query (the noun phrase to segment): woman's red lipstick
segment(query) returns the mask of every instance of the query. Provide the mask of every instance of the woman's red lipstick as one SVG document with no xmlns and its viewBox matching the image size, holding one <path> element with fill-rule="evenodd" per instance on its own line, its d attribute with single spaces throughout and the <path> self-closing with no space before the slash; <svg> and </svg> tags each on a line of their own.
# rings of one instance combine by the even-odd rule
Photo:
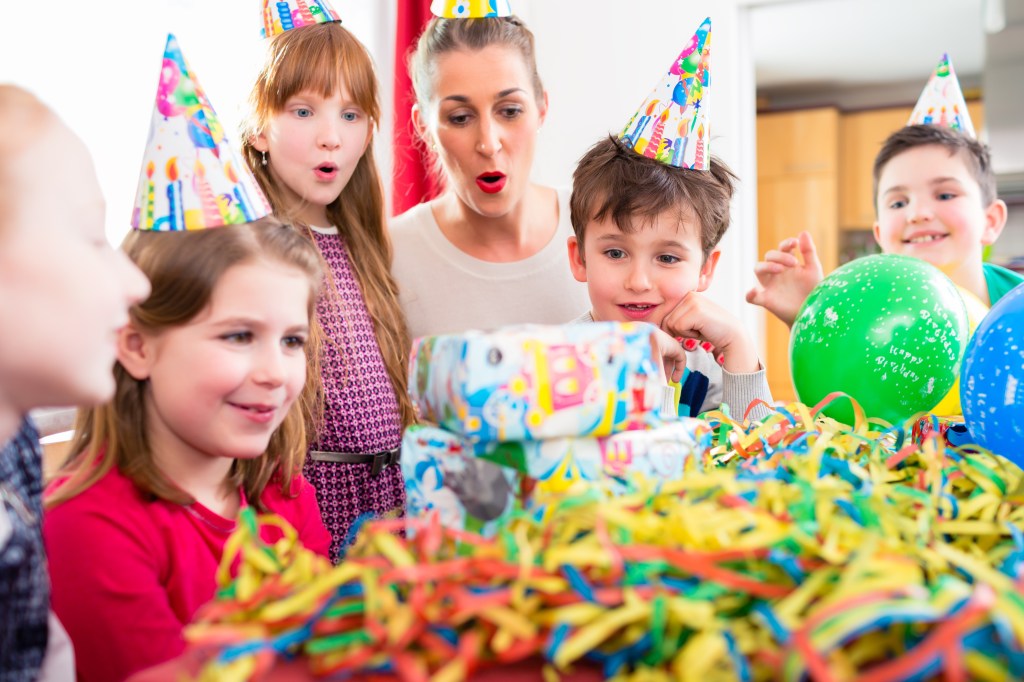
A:
<svg viewBox="0 0 1024 682">
<path fill-rule="evenodd" d="M 481 191 L 490 194 L 500 193 L 507 183 L 507 176 L 499 172 L 495 171 L 493 172 L 486 172 L 481 174 L 476 178 L 476 182 Z"/>
</svg>

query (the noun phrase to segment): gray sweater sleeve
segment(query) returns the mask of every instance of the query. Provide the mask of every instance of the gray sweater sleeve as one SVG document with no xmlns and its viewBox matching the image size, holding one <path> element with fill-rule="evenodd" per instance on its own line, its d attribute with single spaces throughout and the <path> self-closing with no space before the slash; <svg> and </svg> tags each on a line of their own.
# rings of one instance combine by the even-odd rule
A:
<svg viewBox="0 0 1024 682">
<path fill-rule="evenodd" d="M 764 368 L 752 373 L 735 374 L 725 371 L 714 359 L 711 353 L 699 350 L 687 353 L 687 365 L 690 370 L 704 374 L 709 380 L 708 392 L 700 409 L 701 412 L 718 409 L 722 403 L 728 404 L 730 417 L 741 422 L 749 404 L 758 398 L 771 405 L 772 399 Z M 759 405 L 748 415 L 752 421 L 762 419 L 770 413 L 766 407 Z"/>
</svg>

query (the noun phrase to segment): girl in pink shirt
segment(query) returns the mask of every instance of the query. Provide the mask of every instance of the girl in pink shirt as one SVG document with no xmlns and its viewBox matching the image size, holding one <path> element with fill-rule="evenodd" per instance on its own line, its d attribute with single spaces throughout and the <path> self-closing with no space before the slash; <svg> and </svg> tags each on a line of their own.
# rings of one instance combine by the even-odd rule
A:
<svg viewBox="0 0 1024 682">
<path fill-rule="evenodd" d="M 183 628 L 214 594 L 216 570 L 240 508 L 246 505 L 282 516 L 296 528 L 303 544 L 326 557 L 330 538 L 322 522 L 312 487 L 300 475 L 306 448 L 306 426 L 319 384 L 319 371 L 306 372 L 311 323 L 322 273 L 316 249 L 301 234 L 268 218 L 257 222 L 187 233 L 132 232 L 123 249 L 152 282 L 152 296 L 131 309 L 130 323 L 118 333 L 115 398 L 109 403 L 80 415 L 72 458 L 48 492 L 44 531 L 53 585 L 53 607 L 75 643 L 79 679 L 84 682 L 119 681 L 138 671 L 178 656 L 184 649 Z M 280 533 L 267 528 L 263 540 L 275 542 Z"/>
</svg>

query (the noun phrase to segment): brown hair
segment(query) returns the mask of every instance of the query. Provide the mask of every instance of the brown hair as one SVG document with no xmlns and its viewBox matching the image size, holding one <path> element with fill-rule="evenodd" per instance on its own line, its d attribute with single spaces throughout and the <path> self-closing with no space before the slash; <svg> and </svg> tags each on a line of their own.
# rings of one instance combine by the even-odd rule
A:
<svg viewBox="0 0 1024 682">
<path fill-rule="evenodd" d="M 22 88 L 12 85 L 0 84 L 0 232 L 5 226 L 5 222 L 13 215 L 17 192 L 14 190 L 15 184 L 9 176 L 8 163 L 22 152 L 35 140 L 47 125 L 57 121 L 56 115 L 36 97 Z"/>
<path fill-rule="evenodd" d="M 905 152 L 923 146 L 936 145 L 948 150 L 950 157 L 959 154 L 979 187 L 983 206 L 987 207 L 997 200 L 996 181 L 992 166 L 989 148 L 966 133 L 943 126 L 928 124 L 915 124 L 899 129 L 887 138 L 875 159 L 873 169 L 873 191 L 876 198 L 876 213 L 880 177 L 885 168 L 892 159 Z"/>
<path fill-rule="evenodd" d="M 376 128 L 381 116 L 377 82 L 371 57 L 365 47 L 339 23 L 331 22 L 283 32 L 271 41 L 266 60 L 250 95 L 251 114 L 242 129 L 243 151 L 247 162 L 278 215 L 285 219 L 297 207 L 289 206 L 252 142 L 273 116 L 280 112 L 291 97 L 306 90 L 328 97 L 340 90 L 343 84 Z M 351 255 L 350 261 L 375 331 L 376 338 L 399 406 L 402 426 L 415 422 L 415 412 L 407 390 L 407 366 L 411 343 L 406 323 L 398 302 L 398 287 L 390 272 L 392 251 L 385 225 L 383 188 L 375 163 L 371 141 L 340 196 L 327 207 L 327 215 Z M 332 305 L 344 305 L 331 285 L 325 293 Z"/>
<path fill-rule="evenodd" d="M 153 290 L 148 299 L 130 308 L 132 324 L 149 334 L 186 325 L 207 307 L 217 284 L 226 271 L 237 265 L 263 260 L 296 268 L 308 277 L 311 286 L 307 314 L 312 319 L 322 272 L 316 249 L 298 232 L 269 217 L 249 224 L 184 233 L 133 231 L 126 237 L 122 248 L 149 279 Z M 190 497 L 171 482 L 157 469 L 149 443 L 146 420 L 147 381 L 134 379 L 119 362 L 114 367 L 116 386 L 114 397 L 106 404 L 79 412 L 70 458 L 59 475 L 69 477 L 46 502 L 48 507 L 56 506 L 91 487 L 115 466 L 144 493 L 179 504 L 192 503 Z M 262 510 L 261 495 L 268 483 L 279 478 L 284 495 L 294 496 L 293 479 L 301 470 L 307 447 L 307 425 L 320 384 L 316 335 L 312 332 L 306 354 L 310 360 L 303 392 L 270 439 L 265 455 L 252 460 L 234 460 L 228 484 L 241 487 L 250 502 Z"/>
<path fill-rule="evenodd" d="M 711 156 L 709 172 L 677 168 L 634 152 L 610 135 L 592 146 L 580 160 L 574 173 L 570 207 L 571 220 L 577 240 L 582 247 L 586 225 L 592 220 L 601 221 L 610 217 L 624 233 L 632 233 L 664 212 L 673 211 L 681 222 L 688 218 L 695 218 L 699 224 L 704 259 L 714 250 L 730 224 L 730 203 L 737 178 L 721 160 Z"/>
</svg>

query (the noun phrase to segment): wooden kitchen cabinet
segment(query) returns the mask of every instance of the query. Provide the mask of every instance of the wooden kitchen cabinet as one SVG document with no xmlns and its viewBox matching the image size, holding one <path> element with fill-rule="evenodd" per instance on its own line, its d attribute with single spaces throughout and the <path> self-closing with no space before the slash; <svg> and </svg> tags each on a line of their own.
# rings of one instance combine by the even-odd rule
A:
<svg viewBox="0 0 1024 682">
<path fill-rule="evenodd" d="M 829 107 L 788 112 L 762 114 L 757 117 L 758 177 L 779 177 L 820 173 L 835 173 L 837 169 L 837 144 L 839 113 L 837 109 Z"/>
<path fill-rule="evenodd" d="M 758 241 L 759 259 L 767 251 L 776 247 L 781 240 L 806 230 L 813 236 L 826 273 L 836 268 L 838 229 L 837 209 L 840 114 L 834 107 L 759 115 L 757 123 L 758 190 Z M 768 313 L 765 334 L 764 362 L 774 399 L 787 401 L 795 399 L 790 373 L 788 353 L 789 329 Z"/>
<path fill-rule="evenodd" d="M 843 113 L 833 107 L 758 114 L 757 120 L 758 196 L 758 257 L 776 247 L 781 240 L 807 230 L 813 237 L 826 275 L 838 266 L 841 230 L 870 230 L 875 220 L 872 170 L 875 157 L 888 136 L 907 122 L 914 107 L 904 106 Z M 766 314 L 764 360 L 773 395 L 778 401 L 795 399 L 788 358 L 789 329 L 770 314 Z M 980 132 L 984 124 L 984 108 L 980 101 L 972 100 L 968 107 L 975 129 Z"/>
<path fill-rule="evenodd" d="M 888 136 L 906 124 L 914 108 L 908 106 L 861 111 L 843 114 L 840 121 L 839 204 L 839 224 L 842 229 L 871 229 L 875 220 L 873 188 L 873 165 L 875 157 Z M 982 102 L 975 100 L 968 103 L 968 108 L 975 130 L 979 131 L 984 123 L 984 112 Z"/>
</svg>

